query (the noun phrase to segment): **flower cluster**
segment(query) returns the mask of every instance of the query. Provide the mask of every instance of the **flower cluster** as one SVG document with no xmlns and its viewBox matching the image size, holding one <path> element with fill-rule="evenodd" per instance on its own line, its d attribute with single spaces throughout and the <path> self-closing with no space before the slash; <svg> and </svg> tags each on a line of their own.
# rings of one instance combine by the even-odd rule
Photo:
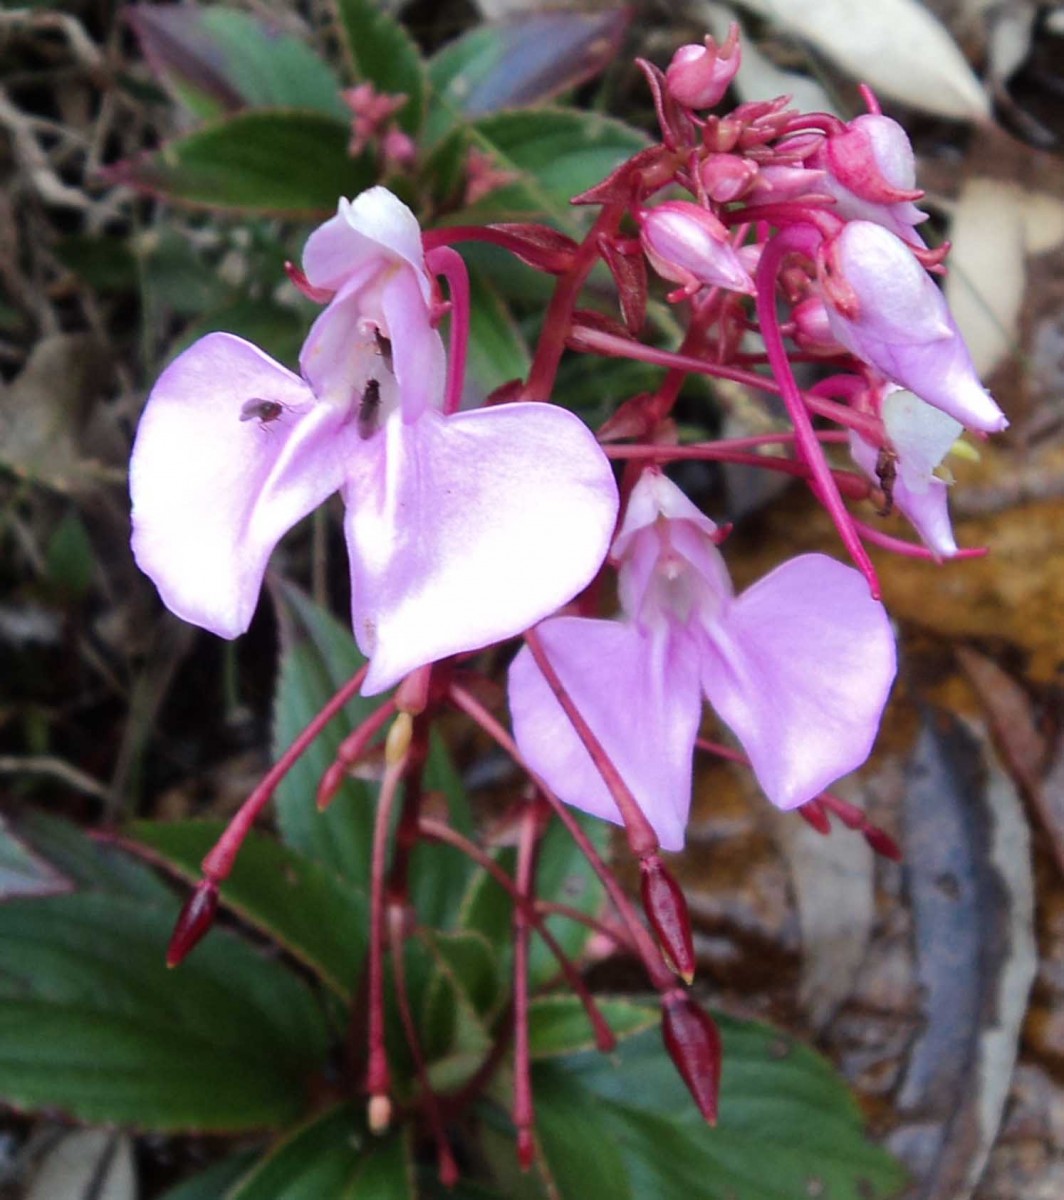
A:
<svg viewBox="0 0 1064 1200">
<path fill-rule="evenodd" d="M 542 225 L 448 228 L 423 235 L 411 210 L 379 186 L 349 201 L 309 237 L 295 281 L 321 308 L 294 374 L 239 337 L 212 333 L 176 357 L 154 386 L 139 428 L 131 466 L 134 553 L 174 613 L 229 638 L 250 624 L 269 556 L 283 533 L 337 490 L 345 503 L 353 630 L 369 666 L 354 683 L 367 695 L 401 687 L 343 747 L 318 796 L 324 804 L 390 718 L 380 829 L 404 777 L 411 806 L 432 717 L 449 703 L 475 719 L 529 771 L 536 800 L 570 820 L 559 801 L 624 826 L 643 873 L 643 903 L 661 950 L 613 892 L 631 941 L 664 999 L 666 1044 L 706 1116 L 715 1112 L 719 1047 L 711 1023 L 676 984 L 695 970 L 685 905 L 658 854 L 683 848 L 704 700 L 731 732 L 769 801 L 824 825 L 828 809 L 888 852 L 890 839 L 824 790 L 867 759 L 895 674 L 894 641 L 866 543 L 942 560 L 959 554 L 949 521 L 945 459 L 965 429 L 984 436 L 1007 422 L 982 385 L 934 278 L 943 258 L 920 238 L 913 152 L 902 129 L 875 108 L 851 121 L 789 110 L 785 97 L 714 115 L 740 64 L 737 32 L 723 43 L 681 47 L 665 73 L 644 62 L 663 136 L 577 200 L 601 211 L 583 246 Z M 737 596 L 720 548 L 725 533 L 665 473 L 682 457 L 744 464 L 801 478 L 831 515 L 854 566 L 817 553 L 791 559 Z M 558 280 L 528 378 L 504 389 L 506 401 L 460 412 L 469 321 L 467 277 L 450 242 L 481 236 Z M 687 373 L 726 378 L 784 402 L 790 426 L 763 437 L 680 445 L 671 410 Z M 556 368 L 565 350 L 631 358 L 670 368 L 657 391 L 627 398 L 595 436 L 556 400 Z M 175 936 L 178 959 L 203 932 L 240 837 L 271 791 L 265 783 L 205 865 L 205 879 Z M 513 740 L 452 660 L 524 634 L 507 679 Z M 649 266 L 672 285 L 686 335 L 676 351 L 645 338 Z M 581 282 L 599 258 L 616 279 L 621 322 L 577 309 Z M 864 500 L 907 517 L 926 547 L 900 541 L 853 514 L 846 500 Z M 378 1102 L 388 1093 L 383 1044 L 371 1044 L 367 1088 Z M 600 612 L 593 581 L 615 568 L 620 615 Z M 820 367 L 820 380 L 803 390 L 791 367 L 797 356 Z M 525 1092 L 515 1112 L 519 1146 L 531 1147 Z M 437 327 L 449 311 L 450 357 Z M 626 463 L 619 494 L 609 459 Z M 831 456 L 848 446 L 856 472 Z M 377 930 L 383 889 L 372 896 Z"/>
</svg>

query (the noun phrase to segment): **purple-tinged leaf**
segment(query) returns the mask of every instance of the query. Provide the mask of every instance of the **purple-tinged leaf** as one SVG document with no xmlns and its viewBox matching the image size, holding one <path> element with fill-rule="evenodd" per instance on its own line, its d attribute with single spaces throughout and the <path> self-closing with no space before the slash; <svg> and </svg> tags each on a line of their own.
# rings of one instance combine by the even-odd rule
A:
<svg viewBox="0 0 1064 1200">
<path fill-rule="evenodd" d="M 0 818 L 0 901 L 21 897 L 56 895 L 73 889 L 73 883 L 52 865 L 36 853 L 21 839 L 13 834 L 4 821 Z"/>
<path fill-rule="evenodd" d="M 287 107 L 312 109 L 343 118 L 347 111 L 339 95 L 340 85 L 328 67 L 308 45 L 258 16 L 217 6 L 202 8 L 189 2 L 170 6 L 142 4 L 130 10 L 128 19 L 155 74 L 176 100 L 201 119 L 249 107 Z"/>
<path fill-rule="evenodd" d="M 529 105 L 548 99 L 600 73 L 615 57 L 630 16 L 624 9 L 597 12 L 561 11 L 529 13 L 505 22 L 481 25 L 447 46 L 429 62 L 429 74 L 438 100 L 428 118 L 431 140 L 445 133 L 458 115 L 479 116 L 502 109 Z"/>
</svg>

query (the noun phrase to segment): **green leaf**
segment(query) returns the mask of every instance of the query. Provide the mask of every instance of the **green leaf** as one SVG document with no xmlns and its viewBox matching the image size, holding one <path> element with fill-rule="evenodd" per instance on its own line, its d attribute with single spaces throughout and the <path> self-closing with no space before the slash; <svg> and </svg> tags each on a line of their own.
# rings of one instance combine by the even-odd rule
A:
<svg viewBox="0 0 1064 1200">
<path fill-rule="evenodd" d="M 188 4 L 171 6 L 143 5 L 132 8 L 129 18 L 153 71 L 172 95 L 202 119 L 244 107 L 296 107 L 314 109 L 342 117 L 348 113 L 339 96 L 339 83 L 329 68 L 307 44 L 258 16 L 217 5 L 206 7 Z"/>
<path fill-rule="evenodd" d="M 362 780 L 348 779 L 324 813 L 318 812 L 315 802 L 317 786 L 326 768 L 334 761 L 340 742 L 376 708 L 381 700 L 355 696 L 304 753 L 277 789 L 275 800 L 279 830 L 284 841 L 295 850 L 326 865 L 359 888 L 367 890 L 376 790 Z M 365 662 L 347 628 L 294 587 L 285 585 L 279 594 L 301 641 L 285 646 L 274 705 L 273 748 L 278 757 L 333 695 Z"/>
<path fill-rule="evenodd" d="M 349 128 L 344 121 L 320 112 L 273 109 L 245 111 L 218 119 L 142 157 L 128 160 L 112 169 L 115 178 L 177 203 L 219 211 L 238 211 L 297 217 L 319 217 L 335 211 L 339 196 L 356 194 L 376 182 L 376 166 L 366 154 L 354 159 L 348 155 Z"/>
<path fill-rule="evenodd" d="M 570 11 L 528 12 L 508 21 L 482 24 L 444 46 L 428 63 L 434 96 L 426 133 L 433 142 L 464 115 L 476 115 L 540 102 L 596 74 L 614 58 L 628 16 L 621 10 L 595 13 Z"/>
<path fill-rule="evenodd" d="M 232 872 L 221 888 L 220 902 L 279 945 L 318 976 L 340 999 L 349 1000 L 358 982 L 368 936 L 368 905 L 366 896 L 317 863 L 277 844 L 272 838 L 252 833 L 241 848 Z M 200 862 L 224 829 L 224 823 L 215 821 L 187 821 L 179 823 L 135 822 L 126 831 L 133 840 L 191 882 L 201 877 Z"/>
<path fill-rule="evenodd" d="M 91 586 L 96 567 L 96 558 L 84 523 L 75 509 L 71 509 L 66 512 L 49 539 L 46 554 L 48 582 L 58 595 L 74 600 L 85 596 Z"/>
<path fill-rule="evenodd" d="M 645 1191 L 633 1188 L 624 1152 L 611 1128 L 608 1114 L 599 1110 L 586 1094 L 571 1086 L 565 1076 L 536 1072 L 533 1083 L 536 1119 L 536 1140 L 539 1153 L 536 1169 L 546 1184 L 548 1193 L 565 1200 L 623 1200 L 654 1196 L 681 1196 L 685 1193 Z M 705 1193 L 697 1190 L 687 1194 L 703 1198 Z"/>
<path fill-rule="evenodd" d="M 482 935 L 469 931 L 445 933 L 436 931 L 426 931 L 425 936 L 443 970 L 455 977 L 475 1011 L 484 1022 L 489 1022 L 504 998 L 507 988 L 500 974 L 498 959 L 490 943 Z"/>
<path fill-rule="evenodd" d="M 531 999 L 529 1010 L 529 1039 L 531 1056 L 535 1060 L 570 1054 L 594 1048 L 594 1035 L 580 999 L 568 994 L 554 994 Z M 628 999 L 596 997 L 598 1008 L 620 1042 L 658 1023 L 658 1009 Z"/>
<path fill-rule="evenodd" d="M 646 135 L 623 123 L 591 112 L 554 108 L 499 113 L 479 119 L 469 127 L 474 143 L 494 160 L 496 168 L 516 174 L 514 181 L 502 184 L 472 206 L 447 218 L 449 223 L 460 224 L 495 221 L 551 220 L 564 230 L 576 230 L 587 219 L 569 204 L 571 197 L 594 185 L 647 144 Z"/>
<path fill-rule="evenodd" d="M 93 235 L 70 234 L 60 239 L 55 248 L 55 254 L 62 264 L 100 293 L 109 294 L 135 291 L 137 287 L 137 269 L 129 238 L 99 234 Z"/>
<path fill-rule="evenodd" d="M 449 957 L 441 952 L 440 944 L 462 939 L 466 935 L 440 935 L 426 930 L 405 941 L 403 958 L 407 996 L 421 1051 L 428 1067 L 428 1076 L 435 1090 L 445 1092 L 459 1088 L 476 1072 L 491 1049 L 492 1041 L 470 998 L 465 979 L 457 973 L 454 963 L 462 961 L 459 951 L 448 945 Z M 403 1027 L 399 1019 L 394 979 L 389 960 L 388 975 L 389 996 L 387 1041 L 393 1074 L 411 1079 L 411 1087 L 416 1088 L 414 1064 Z"/>
<path fill-rule="evenodd" d="M 486 277 L 471 273 L 470 339 L 468 349 L 468 370 L 481 395 L 486 395 L 502 384 L 517 378 L 525 378 L 530 368 L 531 360 L 528 348 L 512 316 L 494 287 Z"/>
<path fill-rule="evenodd" d="M 512 950 L 512 901 L 507 891 L 486 870 L 478 870 L 471 878 L 461 904 L 460 923 L 462 929 L 479 933 L 493 947 L 503 971 L 509 972 L 509 956 Z M 494 852 L 492 856 L 503 870 L 513 878 L 516 856 L 511 847 Z"/>
<path fill-rule="evenodd" d="M 466 856 L 450 846 L 422 841 L 415 848 L 411 858 L 410 877 L 411 902 L 422 924 L 435 929 L 448 929 L 457 924 L 465 892 L 477 868 Z M 447 745 L 434 728 L 424 775 L 425 791 L 442 794 L 446 801 L 449 825 L 469 838 L 473 832 L 472 810 L 464 784 L 452 761 Z"/>
<path fill-rule="evenodd" d="M 296 1118 L 305 1107 L 310 1076 L 323 1067 L 326 1044 L 322 1014 L 306 986 L 277 962 L 264 959 L 238 938 L 216 930 L 177 972 L 167 971 L 162 957 L 179 908 L 174 897 L 164 904 L 99 891 L 0 905 L 0 1097 L 19 1108 L 59 1110 L 85 1122 L 126 1123 L 162 1130 L 236 1131 L 280 1124 Z"/>
<path fill-rule="evenodd" d="M 589 1053 L 537 1063 L 533 1072 L 538 1114 L 548 1113 L 541 1132 L 549 1164 L 560 1150 L 563 1160 L 571 1148 L 557 1138 L 558 1124 L 548 1112 L 563 1094 L 563 1113 L 574 1112 L 573 1099 L 603 1122 L 605 1136 L 622 1151 L 634 1196 L 698 1196 L 707 1200 L 792 1200 L 797 1196 L 819 1195 L 838 1200 L 876 1200 L 895 1195 L 905 1179 L 902 1169 L 889 1155 L 866 1140 L 855 1101 L 829 1064 L 817 1054 L 767 1026 L 717 1017 L 725 1044 L 719 1125 L 711 1130 L 701 1118 L 653 1029 L 626 1040 L 611 1057 Z"/>
<path fill-rule="evenodd" d="M 415 42 L 401 25 L 369 0 L 337 0 L 342 37 L 357 76 L 373 85 L 378 92 L 388 94 L 406 94 L 408 101 L 396 114 L 396 119 L 401 128 L 413 137 L 417 135 L 424 119 L 428 84 L 426 71 Z"/>
<path fill-rule="evenodd" d="M 245 1175 L 258 1156 L 257 1151 L 244 1151 L 221 1160 L 210 1167 L 164 1193 L 158 1200 L 216 1200 L 223 1195 L 229 1186 Z"/>
<path fill-rule="evenodd" d="M 343 1104 L 303 1124 L 284 1138 L 255 1169 L 225 1195 L 225 1200 L 363 1200 L 414 1200 L 409 1138 L 397 1133 L 381 1139 L 368 1133 L 360 1114 L 362 1105 Z"/>
<path fill-rule="evenodd" d="M 558 820 L 553 820 L 541 841 L 536 872 L 536 893 L 540 898 L 563 903 L 591 916 L 599 916 L 605 904 L 605 890 L 594 871 L 568 832 Z M 563 916 L 550 916 L 545 923 L 570 959 L 576 960 L 581 956 L 592 932 L 585 924 Z M 559 969 L 555 956 L 540 937 L 534 935 L 530 946 L 529 977 L 533 989 L 544 985 L 557 976 Z M 573 814 L 589 839 L 604 857 L 608 851 L 609 826 L 601 820 L 581 814 Z"/>
</svg>

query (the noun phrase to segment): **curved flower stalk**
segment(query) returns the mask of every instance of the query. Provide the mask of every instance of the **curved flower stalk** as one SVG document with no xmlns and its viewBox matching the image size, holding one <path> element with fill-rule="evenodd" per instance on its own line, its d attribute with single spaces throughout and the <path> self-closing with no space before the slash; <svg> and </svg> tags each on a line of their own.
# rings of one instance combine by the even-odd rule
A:
<svg viewBox="0 0 1064 1200">
<path fill-rule="evenodd" d="M 682 849 L 691 791 L 691 762 L 704 696 L 740 741 L 767 796 L 785 810 L 807 802 L 867 758 L 895 672 L 894 643 L 885 609 L 871 598 L 858 572 L 822 555 L 804 555 L 785 564 L 736 597 L 716 543 L 718 530 L 665 476 L 650 470 L 637 483 L 613 551 L 620 564 L 621 621 L 559 617 L 543 623 L 536 632 L 559 678 L 639 803 L 666 850 Z M 509 696 L 515 738 L 526 761 L 567 803 L 616 823 L 621 817 L 595 766 L 526 648 L 510 667 Z"/>
<path fill-rule="evenodd" d="M 865 474 L 883 486 L 889 504 L 904 514 L 936 557 L 947 558 L 957 554 L 948 508 L 948 479 L 942 477 L 942 464 L 963 431 L 960 423 L 904 389 L 888 386 L 880 403 L 880 413 L 890 445 L 889 450 L 882 451 L 851 431 L 849 438 L 851 456 Z"/>
<path fill-rule="evenodd" d="M 227 638 L 241 634 L 251 621 L 269 555 L 283 533 L 338 489 L 346 505 L 345 531 L 351 566 L 353 625 L 357 641 L 371 662 L 363 693 L 381 692 L 418 666 L 512 636 L 565 603 L 592 579 L 606 553 L 618 505 L 612 471 L 589 431 L 569 412 L 534 402 L 442 415 L 447 359 L 433 321 L 432 288 L 415 216 L 398 199 L 379 186 L 348 202 L 309 238 L 304 255 L 305 276 L 317 294 L 333 294 L 302 348 L 300 378 L 242 339 L 226 334 L 208 334 L 173 361 L 152 390 L 139 427 L 131 465 L 134 554 L 175 614 Z"/>
</svg>

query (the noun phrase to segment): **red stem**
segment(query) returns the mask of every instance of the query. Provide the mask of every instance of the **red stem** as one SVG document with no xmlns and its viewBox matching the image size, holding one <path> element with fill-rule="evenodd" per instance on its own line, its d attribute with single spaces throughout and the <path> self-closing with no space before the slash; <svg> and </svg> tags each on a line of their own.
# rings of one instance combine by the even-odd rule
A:
<svg viewBox="0 0 1064 1200">
<path fill-rule="evenodd" d="M 564 711 L 602 778 L 623 819 L 632 853 L 641 858 L 656 852 L 660 848 L 657 836 L 628 786 L 569 694 L 546 654 L 537 630 L 531 628 L 523 637 L 545 680 Z"/>
<path fill-rule="evenodd" d="M 475 721 L 528 774 L 568 831 L 604 886 L 617 912 L 627 929 L 654 987 L 659 990 L 665 990 L 673 986 L 674 977 L 664 964 L 659 950 L 621 887 L 582 828 L 566 807 L 524 761 L 516 744 L 506 730 L 478 700 L 459 685 L 453 683 L 448 694 L 453 703 Z"/>
<path fill-rule="evenodd" d="M 655 365 L 728 380 L 774 395 L 783 395 L 784 389 L 773 377 L 755 372 L 653 347 L 613 334 L 581 326 L 576 336 L 580 349 L 614 357 L 622 357 Z M 881 421 L 874 417 L 808 392 L 797 392 L 802 401 L 808 408 L 853 430 L 875 445 L 884 444 L 885 435 Z"/>
<path fill-rule="evenodd" d="M 855 564 L 865 576 L 874 599 L 880 599 L 880 588 L 874 567 L 846 509 L 814 433 L 805 400 L 793 376 L 780 330 L 776 309 L 776 279 L 786 257 L 796 252 L 814 256 L 819 242 L 819 234 L 811 225 L 793 227 L 772 238 L 763 248 L 756 275 L 756 306 L 764 343 L 796 434 L 796 448 L 811 468 L 813 489 L 831 517 L 842 540 Z"/>
<path fill-rule="evenodd" d="M 530 929 L 527 910 L 532 904 L 537 846 L 541 824 L 535 800 L 526 805 L 521 822 L 515 884 L 517 893 L 523 902 L 513 906 L 514 946 L 513 1024 L 514 1034 L 514 1087 L 512 1117 L 516 1132 L 518 1161 L 523 1170 L 530 1170 L 535 1154 L 534 1131 L 534 1110 L 530 1073 L 529 1016 L 529 982 L 528 978 Z"/>
<path fill-rule="evenodd" d="M 442 276 L 447 282 L 451 302 L 450 325 L 450 348 L 447 383 L 443 411 L 444 415 L 449 415 L 459 410 L 464 389 L 467 351 L 470 332 L 470 294 L 468 274 L 463 260 L 457 252 L 446 246 L 438 246 L 426 253 L 426 266 L 433 274 Z"/>
<path fill-rule="evenodd" d="M 397 762 L 386 766 L 380 789 L 374 825 L 371 860 L 369 938 L 367 972 L 368 1015 L 367 1026 L 368 1056 L 366 1078 L 366 1089 L 370 1096 L 371 1116 L 375 1105 L 380 1109 L 387 1103 L 390 1090 L 390 1073 L 385 1044 L 383 978 L 383 952 L 385 936 L 384 887 L 388 838 L 392 813 L 405 767 L 405 755 Z M 387 1126 L 389 1120 L 383 1119 L 383 1127 Z"/>
<path fill-rule="evenodd" d="M 309 745 L 357 692 L 368 670 L 367 663 L 345 684 L 335 694 L 297 736 L 243 804 L 217 842 L 202 862 L 202 870 L 207 879 L 218 885 L 229 874 L 238 851 L 258 815 L 272 796 L 274 791 Z"/>
<path fill-rule="evenodd" d="M 404 906 L 397 904 L 389 906 L 388 934 L 397 1004 L 406 1039 L 409 1046 L 424 1099 L 425 1108 L 437 1149 L 437 1163 L 440 1182 L 446 1187 L 453 1187 L 459 1177 L 459 1171 L 446 1136 L 437 1096 L 430 1082 L 410 1005 L 405 973 L 403 920 Z"/>
<path fill-rule="evenodd" d="M 523 398 L 531 400 L 545 400 L 550 397 L 561 358 L 566 346 L 573 310 L 584 282 L 600 255 L 598 244 L 601 235 L 615 233 L 624 212 L 624 205 L 615 203 L 605 205 L 576 253 L 571 269 L 558 279 L 544 319 L 541 335 L 537 344 L 530 372 L 522 394 Z"/>
<path fill-rule="evenodd" d="M 418 824 L 422 836 L 450 845 L 465 854 L 493 877 L 508 894 L 515 905 L 529 909 L 527 915 L 536 931 L 555 957 L 570 987 L 580 1000 L 595 1034 L 597 1048 L 606 1053 L 615 1047 L 616 1039 L 574 963 L 568 956 L 544 921 L 538 906 L 529 907 L 529 901 L 520 894 L 514 882 L 491 856 L 451 827 L 430 818 L 422 818 Z M 560 914 L 585 923 L 597 931 L 606 933 L 625 945 L 619 935 L 578 910 L 559 905 L 554 907 Z"/>
</svg>

